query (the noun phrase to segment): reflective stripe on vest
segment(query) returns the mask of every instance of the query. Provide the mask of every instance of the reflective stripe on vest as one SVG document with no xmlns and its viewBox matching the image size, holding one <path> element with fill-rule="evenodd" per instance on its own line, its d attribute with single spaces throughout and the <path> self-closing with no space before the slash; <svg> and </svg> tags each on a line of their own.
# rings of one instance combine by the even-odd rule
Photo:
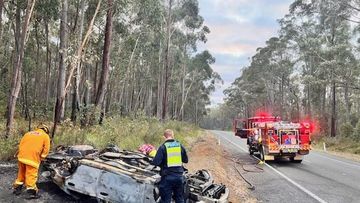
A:
<svg viewBox="0 0 360 203">
<path fill-rule="evenodd" d="M 176 141 L 172 142 L 167 142 L 164 144 L 166 148 L 167 158 L 167 166 L 170 167 L 175 167 L 182 166 L 182 165 L 181 146 L 179 142 Z"/>
</svg>

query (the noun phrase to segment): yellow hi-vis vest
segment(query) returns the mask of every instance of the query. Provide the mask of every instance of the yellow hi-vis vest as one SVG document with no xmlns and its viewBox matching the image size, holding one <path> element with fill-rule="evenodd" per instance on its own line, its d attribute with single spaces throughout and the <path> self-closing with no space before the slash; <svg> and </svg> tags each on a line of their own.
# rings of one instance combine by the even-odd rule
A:
<svg viewBox="0 0 360 203">
<path fill-rule="evenodd" d="M 177 167 L 182 166 L 182 165 L 181 146 L 179 142 L 175 141 L 171 142 L 168 142 L 164 143 L 165 147 L 166 147 L 167 161 L 167 167 Z"/>
</svg>

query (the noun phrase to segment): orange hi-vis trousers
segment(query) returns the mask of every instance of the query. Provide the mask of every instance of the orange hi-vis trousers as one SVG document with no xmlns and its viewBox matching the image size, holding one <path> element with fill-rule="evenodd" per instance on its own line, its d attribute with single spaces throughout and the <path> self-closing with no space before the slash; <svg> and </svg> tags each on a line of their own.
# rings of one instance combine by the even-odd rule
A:
<svg viewBox="0 0 360 203">
<path fill-rule="evenodd" d="M 18 162 L 18 175 L 16 180 L 14 184 L 14 188 L 25 184 L 27 190 L 28 189 L 33 189 L 37 191 L 38 191 L 36 184 L 38 175 L 38 169 L 32 166 L 24 164 L 20 162 Z"/>
</svg>

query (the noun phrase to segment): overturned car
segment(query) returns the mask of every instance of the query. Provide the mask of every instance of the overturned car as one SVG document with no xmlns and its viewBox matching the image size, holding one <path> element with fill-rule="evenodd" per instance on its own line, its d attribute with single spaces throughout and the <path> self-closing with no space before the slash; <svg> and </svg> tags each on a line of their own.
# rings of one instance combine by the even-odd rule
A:
<svg viewBox="0 0 360 203">
<path fill-rule="evenodd" d="M 60 146 L 53 153 L 49 154 L 43 164 L 42 175 L 50 179 L 64 191 L 75 198 L 80 199 L 84 196 L 89 196 L 104 202 L 149 203 L 160 202 L 160 197 L 158 187 L 161 178 L 159 174 L 160 169 L 151 165 L 151 158 L 141 153 L 137 152 L 121 150 L 115 146 L 111 146 L 100 151 L 88 145 L 78 145 L 67 147 Z M 185 178 L 184 189 L 186 202 L 226 203 L 230 192 L 223 184 L 215 184 L 209 172 L 205 170 L 199 170 L 194 174 L 184 173 Z"/>
</svg>

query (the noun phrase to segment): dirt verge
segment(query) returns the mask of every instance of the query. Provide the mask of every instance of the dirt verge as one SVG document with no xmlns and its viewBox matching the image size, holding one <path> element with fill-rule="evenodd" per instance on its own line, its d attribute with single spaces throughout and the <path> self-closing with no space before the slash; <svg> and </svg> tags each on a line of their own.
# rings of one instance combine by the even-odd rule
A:
<svg viewBox="0 0 360 203">
<path fill-rule="evenodd" d="M 244 202 L 257 202 L 255 198 L 250 195 L 245 182 L 239 175 L 234 168 L 234 163 L 232 160 L 232 156 L 229 152 L 224 149 L 217 143 L 217 139 L 209 134 L 198 139 L 191 149 L 189 153 L 189 164 L 186 165 L 190 172 L 194 172 L 200 169 L 207 169 L 213 176 L 216 183 L 223 183 L 229 188 L 230 192 L 230 196 L 229 201 L 233 203 Z"/>
</svg>

